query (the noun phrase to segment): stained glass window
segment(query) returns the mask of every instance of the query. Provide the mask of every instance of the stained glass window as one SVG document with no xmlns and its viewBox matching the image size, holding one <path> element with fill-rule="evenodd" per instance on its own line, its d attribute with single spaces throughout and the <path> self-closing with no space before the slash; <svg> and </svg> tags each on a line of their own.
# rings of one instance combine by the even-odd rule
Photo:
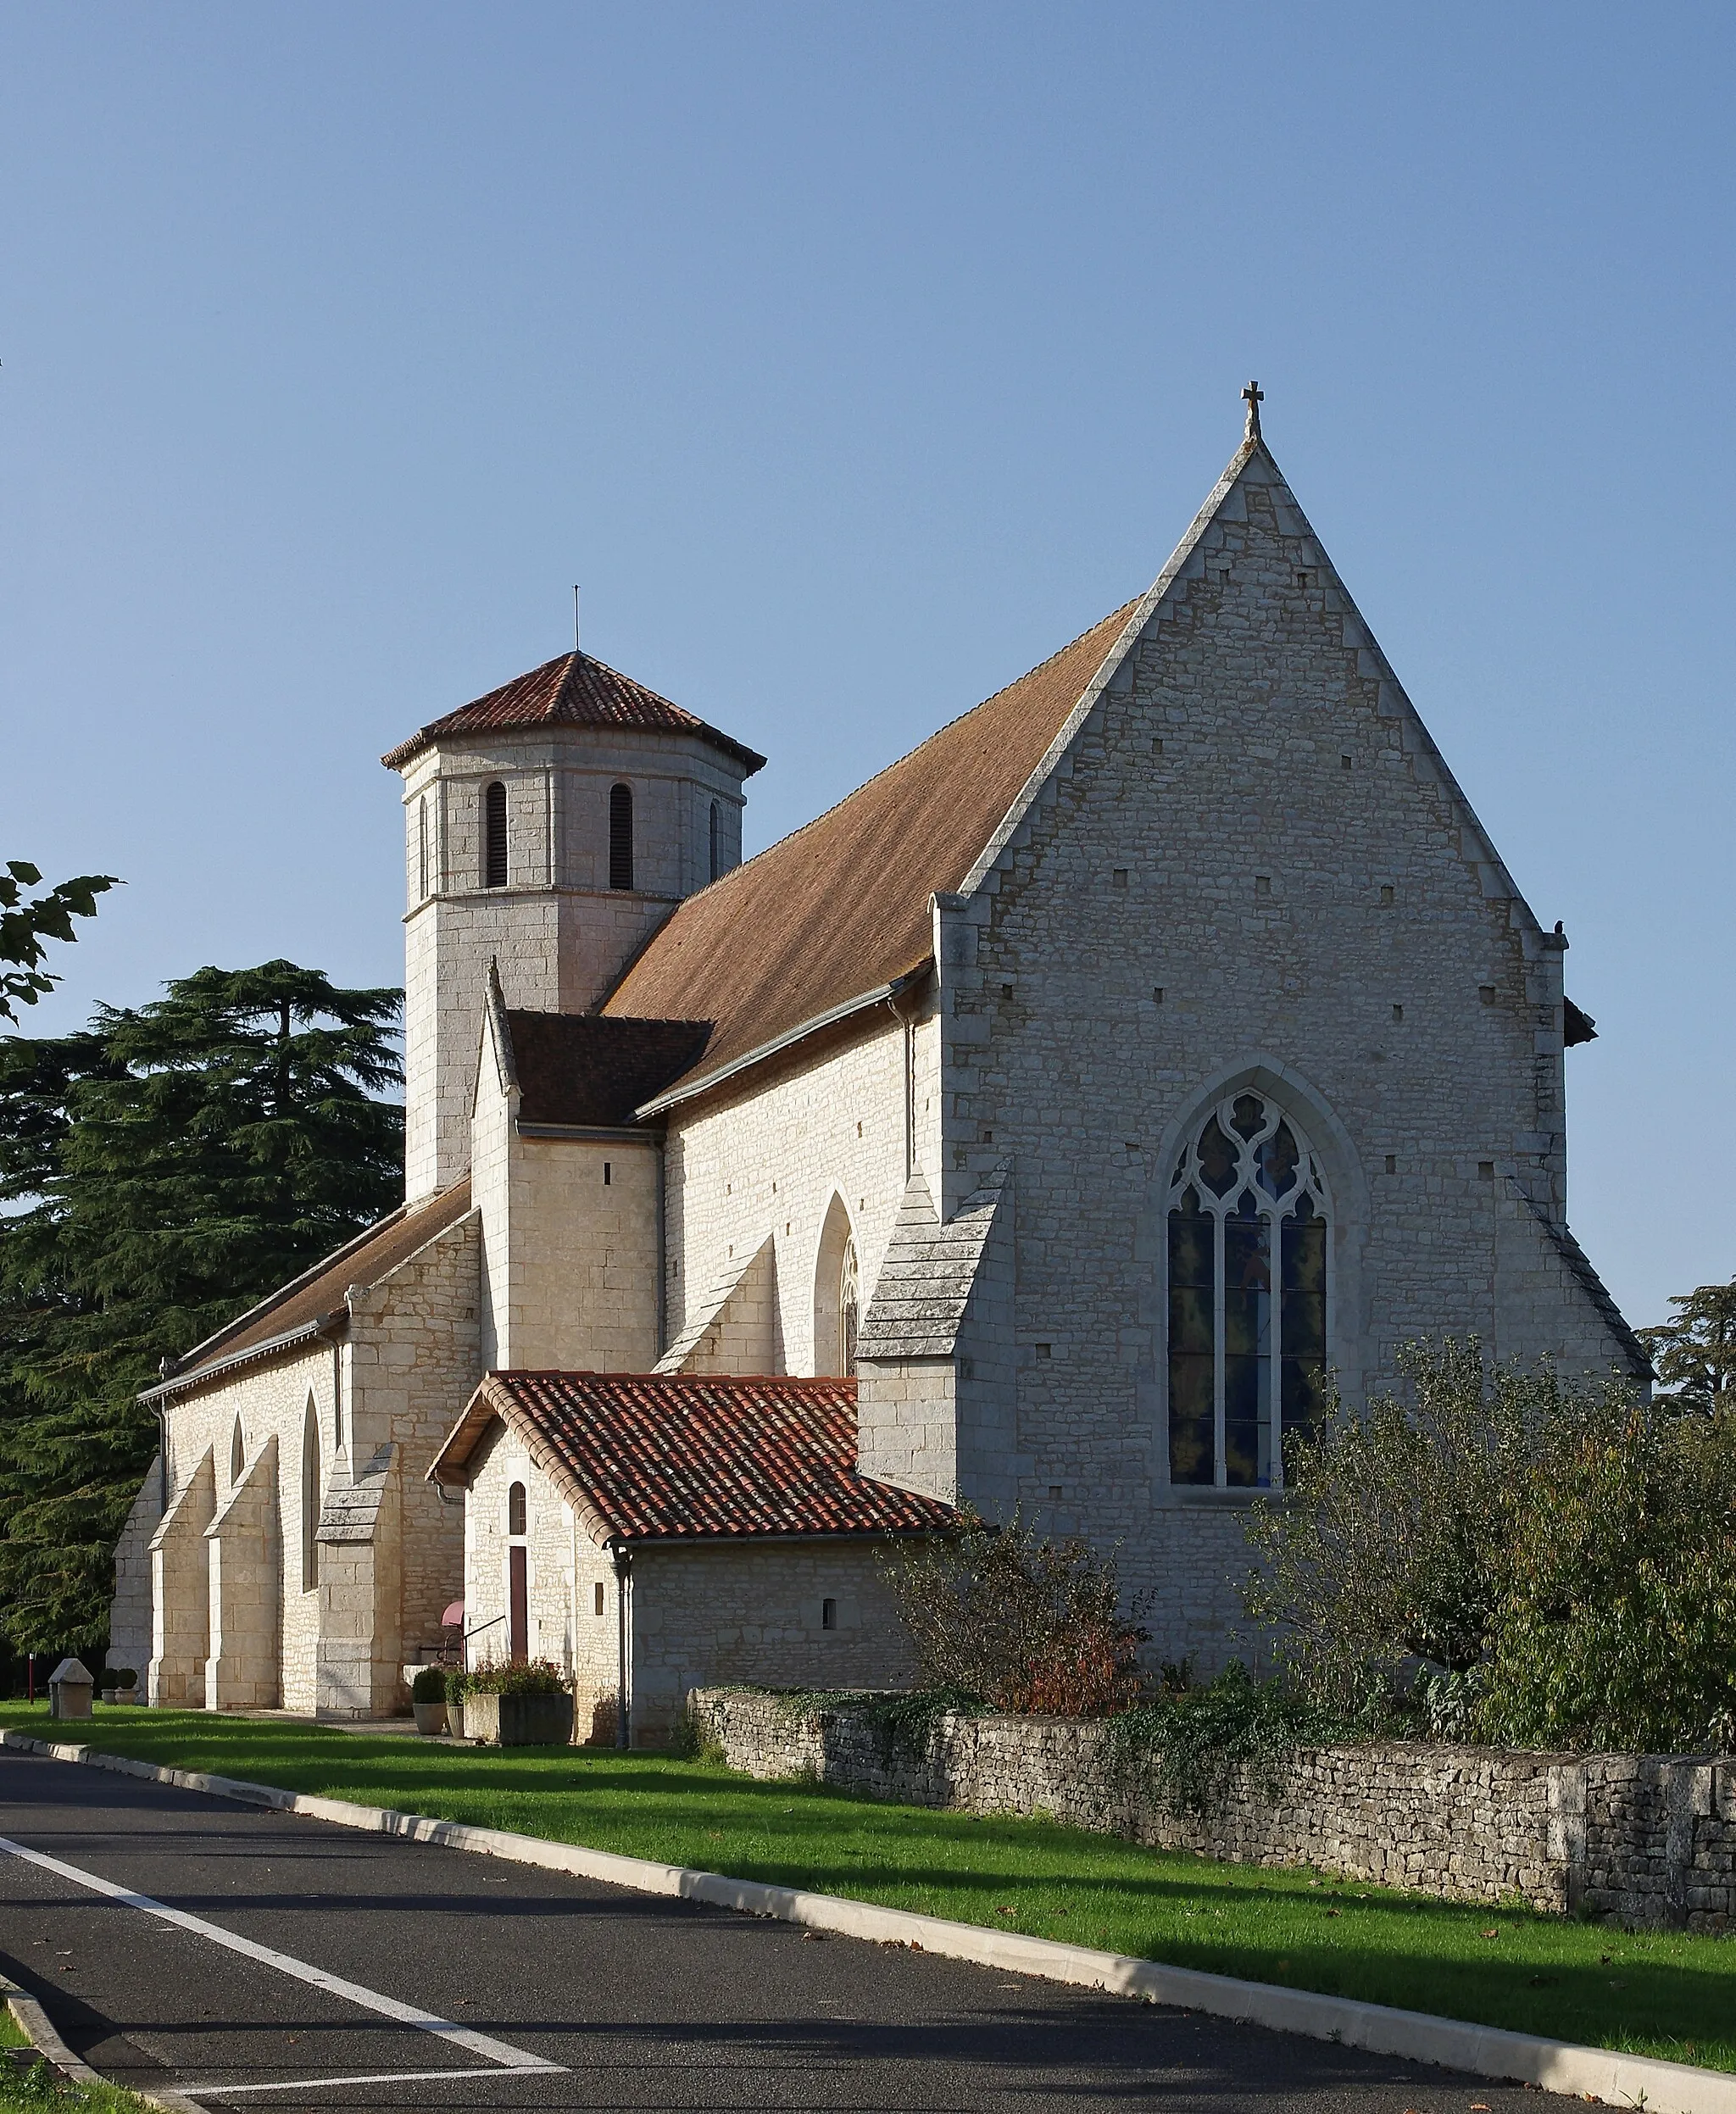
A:
<svg viewBox="0 0 1736 2114">
<path fill-rule="evenodd" d="M 1179 1485 L 1258 1488 L 1281 1486 L 1283 1435 L 1316 1428 L 1327 1400 L 1329 1210 L 1319 1162 L 1299 1126 L 1264 1096 L 1245 1090 L 1206 1114 L 1174 1169 L 1168 1210 L 1168 1432 L 1171 1482 Z"/>
</svg>

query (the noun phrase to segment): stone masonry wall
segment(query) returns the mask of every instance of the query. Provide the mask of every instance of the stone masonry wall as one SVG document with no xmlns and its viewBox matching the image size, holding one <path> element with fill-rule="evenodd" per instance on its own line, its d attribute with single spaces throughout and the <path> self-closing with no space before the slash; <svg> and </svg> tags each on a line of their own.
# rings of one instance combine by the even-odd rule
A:
<svg viewBox="0 0 1736 2114">
<path fill-rule="evenodd" d="M 516 1093 L 506 1088 L 494 1051 L 494 1023 L 487 1024 L 472 1131 L 471 1192 L 481 1224 L 481 1356 L 486 1370 L 649 1371 L 659 1355 L 658 1294 L 661 1162 L 655 1135 L 622 1130 L 555 1137 L 526 1135 L 519 1128 Z"/>
<path fill-rule="evenodd" d="M 907 1124 L 913 1126 L 918 1165 L 938 1132 L 937 1036 L 932 1019 L 910 1032 L 882 1010 L 850 1036 L 802 1068 L 756 1079 L 754 1089 L 730 1098 L 726 1092 L 670 1112 L 665 1149 L 665 1344 L 682 1337 L 690 1302 L 699 1300 L 770 1238 L 776 1316 L 765 1324 L 792 1374 L 813 1375 L 827 1347 L 815 1342 L 816 1287 L 823 1255 L 831 1266 L 826 1227 L 834 1198 L 841 1199 L 858 1251 L 862 1312 L 865 1312 L 906 1187 Z"/>
<path fill-rule="evenodd" d="M 1719 1933 L 1736 1930 L 1736 1760 L 1587 1757 L 1401 1743 L 1299 1750 L 1269 1783 L 1255 1768 L 1238 1769 L 1221 1808 L 1206 1818 L 1174 1815 L 1116 1770 L 1102 1721 L 946 1716 L 915 1739 L 890 1738 L 883 1719 L 846 1707 L 811 1708 L 769 1694 L 721 1688 L 694 1694 L 689 1706 L 733 1766 L 763 1779 L 803 1774 L 899 1802 L 988 1813 L 1043 1814 L 1071 1825 L 1247 1864 L 1309 1866 L 1364 1881 L 1464 1900 L 1498 1902 L 1516 1896 L 1545 1911 L 1583 1911 L 1631 1923 Z"/>
<path fill-rule="evenodd" d="M 398 1544 L 391 1563 L 376 1566 L 381 1630 L 395 1632 L 391 1688 L 376 1700 L 379 1711 L 407 1705 L 396 1665 L 442 1641 L 440 1615 L 463 1590 L 463 1510 L 426 1479 L 426 1472 L 481 1377 L 478 1316 L 481 1233 L 474 1212 L 425 1246 L 379 1283 L 353 1297 L 351 1334 L 345 1354 L 353 1461 L 358 1473 L 381 1446 L 391 1444 L 397 1503 L 389 1515 Z"/>
<path fill-rule="evenodd" d="M 914 1662 L 871 1542 L 818 1539 L 703 1548 L 655 1545 L 634 1552 L 632 1593 L 633 1744 L 659 1744 L 670 1737 L 691 1690 L 726 1682 L 793 1682 L 819 1688 L 901 1686 L 913 1678 Z M 826 1600 L 833 1602 L 835 1627 L 825 1627 Z"/>
</svg>

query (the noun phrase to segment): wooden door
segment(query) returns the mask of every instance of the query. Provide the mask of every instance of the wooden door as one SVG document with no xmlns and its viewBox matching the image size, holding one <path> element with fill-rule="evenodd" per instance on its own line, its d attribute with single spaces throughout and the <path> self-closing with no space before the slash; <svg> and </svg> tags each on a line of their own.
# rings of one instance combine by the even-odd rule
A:
<svg viewBox="0 0 1736 2114">
<path fill-rule="evenodd" d="M 527 1549 L 516 1544 L 509 1548 L 509 1655 L 515 1661 L 525 1661 L 528 1656 Z"/>
</svg>

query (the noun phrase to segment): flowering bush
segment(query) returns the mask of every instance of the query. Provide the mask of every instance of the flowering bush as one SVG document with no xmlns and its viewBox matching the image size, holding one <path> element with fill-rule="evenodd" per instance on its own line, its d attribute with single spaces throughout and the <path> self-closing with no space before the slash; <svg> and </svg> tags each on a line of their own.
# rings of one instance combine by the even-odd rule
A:
<svg viewBox="0 0 1736 2114">
<path fill-rule="evenodd" d="M 544 1660 L 528 1661 L 511 1660 L 487 1663 L 471 1671 L 466 1677 L 465 1693 L 512 1696 L 553 1696 L 567 1693 L 570 1684 L 553 1662 Z"/>
</svg>

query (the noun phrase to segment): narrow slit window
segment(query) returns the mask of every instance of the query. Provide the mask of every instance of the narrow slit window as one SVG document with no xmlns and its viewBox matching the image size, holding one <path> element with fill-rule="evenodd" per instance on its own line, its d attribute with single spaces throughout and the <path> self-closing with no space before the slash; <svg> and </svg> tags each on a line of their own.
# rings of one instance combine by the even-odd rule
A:
<svg viewBox="0 0 1736 2114">
<path fill-rule="evenodd" d="M 595 1617 L 602 1617 L 605 1612 L 605 1587 L 602 1581 L 596 1581 L 593 1585 L 593 1611 Z"/>
<path fill-rule="evenodd" d="M 715 882 L 719 878 L 721 871 L 720 814 L 718 804 L 714 800 L 709 805 L 709 871 L 710 881 Z"/>
<path fill-rule="evenodd" d="M 417 896 L 419 901 L 426 899 L 429 892 L 429 850 L 427 801 L 425 796 L 418 801 L 417 817 Z"/>
<path fill-rule="evenodd" d="M 484 886 L 489 888 L 505 888 L 509 879 L 509 851 L 507 793 L 504 782 L 493 781 L 486 787 L 484 798 Z"/>
<path fill-rule="evenodd" d="M 310 1395 L 305 1409 L 302 1454 L 302 1495 L 303 1590 L 314 1590 L 319 1584 L 319 1547 L 317 1538 L 321 1507 L 320 1431 L 315 1405 Z"/>
<path fill-rule="evenodd" d="M 609 821 L 609 888 L 627 891 L 634 888 L 633 800 L 631 787 L 619 782 L 610 788 Z"/>
<path fill-rule="evenodd" d="M 1254 1488 L 1282 1487 L 1283 1435 L 1316 1429 L 1327 1404 L 1328 1203 L 1318 1160 L 1294 1120 L 1260 1094 L 1244 1091 L 1210 1112 L 1178 1160 L 1171 1183 L 1167 1229 L 1168 1438 L 1171 1482 L 1178 1485 Z"/>
<path fill-rule="evenodd" d="M 508 1506 L 508 1531 L 510 1537 L 523 1537 L 526 1533 L 527 1506 L 526 1486 L 520 1482 L 515 1482 L 509 1488 Z"/>
<path fill-rule="evenodd" d="M 837 1604 L 834 1598 L 828 1597 L 822 1599 L 821 1607 L 821 1627 L 826 1630 L 836 1630 L 837 1627 Z"/>
</svg>

